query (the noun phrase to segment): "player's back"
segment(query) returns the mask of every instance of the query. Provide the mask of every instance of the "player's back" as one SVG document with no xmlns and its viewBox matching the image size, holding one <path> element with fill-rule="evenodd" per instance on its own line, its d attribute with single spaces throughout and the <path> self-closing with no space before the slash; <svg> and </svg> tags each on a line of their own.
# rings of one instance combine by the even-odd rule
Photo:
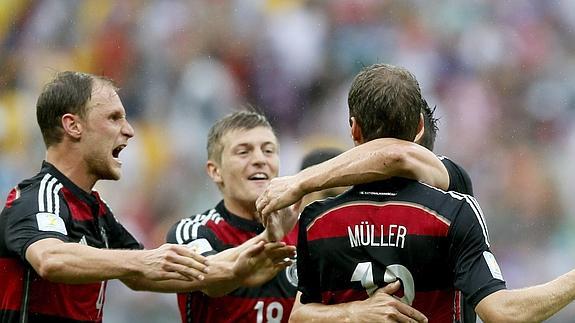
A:
<svg viewBox="0 0 575 323">
<path fill-rule="evenodd" d="M 455 281 L 463 278 L 455 268 L 468 265 L 458 258 L 461 254 L 461 241 L 455 241 L 466 234 L 457 234 L 468 221 L 483 222 L 473 213 L 473 199 L 463 195 L 434 189 L 418 182 L 396 178 L 391 180 L 357 186 L 336 198 L 312 204 L 304 211 L 300 220 L 300 232 L 298 250 L 298 271 L 303 302 L 321 302 L 325 304 L 332 304 L 364 299 L 378 288 L 397 279 L 402 280 L 402 300 L 420 310 L 433 322 L 451 322 L 461 313 Z M 488 243 L 485 230 L 485 246 L 479 244 L 473 254 L 488 251 Z M 477 227 L 469 226 L 469 230 L 481 230 L 482 222 Z"/>
</svg>

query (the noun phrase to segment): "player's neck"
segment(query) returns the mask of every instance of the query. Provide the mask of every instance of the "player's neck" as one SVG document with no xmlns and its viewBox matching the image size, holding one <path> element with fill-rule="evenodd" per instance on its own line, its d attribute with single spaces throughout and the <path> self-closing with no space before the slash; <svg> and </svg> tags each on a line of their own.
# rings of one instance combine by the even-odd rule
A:
<svg viewBox="0 0 575 323">
<path fill-rule="evenodd" d="M 69 149 L 59 146 L 47 148 L 46 157 L 46 161 L 53 165 L 55 167 L 72 182 L 86 192 L 90 193 L 97 180 L 94 176 L 90 176 L 87 170 L 87 167 L 81 156 L 81 154 L 73 149 Z"/>
<path fill-rule="evenodd" d="M 224 197 L 224 204 L 227 210 L 231 213 L 237 216 L 247 220 L 253 221 L 257 220 L 256 213 L 255 201 L 252 203 L 242 203 L 241 201 L 237 201 L 229 198 Z"/>
</svg>

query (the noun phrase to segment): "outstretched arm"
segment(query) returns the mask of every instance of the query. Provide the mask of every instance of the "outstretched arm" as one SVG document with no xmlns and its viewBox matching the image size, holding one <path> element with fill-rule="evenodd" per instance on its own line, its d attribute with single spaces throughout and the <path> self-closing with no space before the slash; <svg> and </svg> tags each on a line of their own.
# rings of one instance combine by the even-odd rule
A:
<svg viewBox="0 0 575 323">
<path fill-rule="evenodd" d="M 288 246 L 281 242 L 275 243 L 267 243 L 255 238 L 242 245 L 211 256 L 207 256 L 208 273 L 203 275 L 203 279 L 185 280 L 171 280 L 155 281 L 139 276 L 134 276 L 121 280 L 133 290 L 146 290 L 171 293 L 176 292 L 182 292 L 201 291 L 211 297 L 218 297 L 226 294 L 241 286 L 248 287 L 259 286 L 276 276 L 278 272 L 290 265 L 292 261 L 285 261 L 286 257 L 293 257 L 296 249 L 292 246 Z"/>
<path fill-rule="evenodd" d="M 575 299 L 575 269 L 547 283 L 522 289 L 512 290 L 501 290 L 491 294 L 480 301 L 474 310 L 484 322 L 540 322 L 547 319 L 556 313 Z"/>
<path fill-rule="evenodd" d="M 26 258 L 38 274 L 45 279 L 55 282 L 61 282 L 71 284 L 77 284 L 95 282 L 111 279 L 120 279 L 132 277 L 143 277 L 151 281 L 176 280 L 201 280 L 205 274 L 205 258 L 184 246 L 166 244 L 156 249 L 150 250 L 121 250 L 99 249 L 76 243 L 67 243 L 54 238 L 46 238 L 33 243 L 26 249 Z"/>
<path fill-rule="evenodd" d="M 225 253 L 220 253 L 208 257 L 208 263 L 210 272 L 206 277 L 205 286 L 200 290 L 211 297 L 216 297 L 224 295 L 240 287 L 253 287 L 261 285 L 272 279 L 281 271 L 293 263 L 287 259 L 295 257 L 295 247 L 287 245 L 283 242 L 269 242 L 259 241 L 254 244 L 246 247 L 242 245 Z M 221 278 L 211 279 L 212 272 L 216 272 L 217 268 L 221 268 L 225 272 L 226 268 L 231 268 L 231 275 L 225 276 L 221 276 Z"/>
<path fill-rule="evenodd" d="M 396 176 L 414 179 L 442 189 L 447 189 L 449 185 L 449 176 L 445 167 L 435 154 L 422 146 L 412 142 L 391 138 L 379 138 L 355 147 L 327 161 L 303 170 L 295 175 L 276 178 L 272 180 L 264 193 L 258 198 L 256 205 L 259 212 L 265 215 L 293 204 L 308 193 L 328 188 L 352 185 L 390 178 Z"/>
<path fill-rule="evenodd" d="M 327 305 L 316 303 L 302 304 L 300 301 L 301 292 L 298 292 L 290 318 L 290 322 L 326 322 L 326 323 L 339 322 L 427 322 L 427 318 L 421 313 L 415 309 L 403 303 L 391 295 L 399 289 L 400 285 L 399 281 L 381 288 L 367 300 L 331 305 Z"/>
</svg>

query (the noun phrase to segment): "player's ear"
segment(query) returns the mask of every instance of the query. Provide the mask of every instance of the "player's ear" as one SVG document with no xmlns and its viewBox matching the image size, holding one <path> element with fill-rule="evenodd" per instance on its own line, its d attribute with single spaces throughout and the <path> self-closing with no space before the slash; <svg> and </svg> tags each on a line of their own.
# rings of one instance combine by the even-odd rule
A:
<svg viewBox="0 0 575 323">
<path fill-rule="evenodd" d="M 351 136 L 353 140 L 356 145 L 363 143 L 363 137 L 361 128 L 357 121 L 355 117 L 351 117 L 350 119 L 351 131 Z"/>
<path fill-rule="evenodd" d="M 211 160 L 208 160 L 206 164 L 206 171 L 209 177 L 217 184 L 222 184 L 223 180 L 220 173 L 220 169 L 219 165 L 215 162 Z"/>
<path fill-rule="evenodd" d="M 73 138 L 77 140 L 79 140 L 83 131 L 83 126 L 80 120 L 79 116 L 73 114 L 67 113 L 62 116 L 61 120 L 62 126 L 66 134 Z"/>
<path fill-rule="evenodd" d="M 419 142 L 423 136 L 425 131 L 425 126 L 424 117 L 422 113 L 420 113 L 420 118 L 418 126 L 418 131 L 414 140 L 414 142 L 419 143 Z"/>
</svg>

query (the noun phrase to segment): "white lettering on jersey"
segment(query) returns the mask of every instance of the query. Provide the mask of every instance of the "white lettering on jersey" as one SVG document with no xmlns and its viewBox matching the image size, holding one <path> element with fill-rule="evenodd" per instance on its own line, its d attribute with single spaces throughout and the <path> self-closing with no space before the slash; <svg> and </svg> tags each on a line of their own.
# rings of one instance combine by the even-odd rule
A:
<svg viewBox="0 0 575 323">
<path fill-rule="evenodd" d="M 47 231 L 58 232 L 67 235 L 67 231 L 65 225 L 64 220 L 55 214 L 43 212 L 38 212 L 36 216 L 38 227 L 39 230 L 43 231 Z"/>
<path fill-rule="evenodd" d="M 393 247 L 404 248 L 405 238 L 407 234 L 407 228 L 404 226 L 396 224 L 391 224 L 387 226 L 387 231 L 385 225 L 380 225 L 379 235 L 376 236 L 375 225 L 373 224 L 369 224 L 368 221 L 363 221 L 359 224 L 357 224 L 352 227 L 348 225 L 347 230 L 351 247 L 369 246 L 378 247 Z"/>
</svg>

